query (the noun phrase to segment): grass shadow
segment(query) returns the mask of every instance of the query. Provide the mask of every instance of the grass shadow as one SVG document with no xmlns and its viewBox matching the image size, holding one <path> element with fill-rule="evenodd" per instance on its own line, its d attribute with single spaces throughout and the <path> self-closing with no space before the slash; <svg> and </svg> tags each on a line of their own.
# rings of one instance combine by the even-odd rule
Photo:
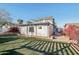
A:
<svg viewBox="0 0 79 59">
<path fill-rule="evenodd" d="M 20 48 L 16 48 L 14 49 L 7 50 L 3 51 L 0 51 L 1 55 L 24 55 L 21 53 L 14 50 L 22 49 Z"/>
<path fill-rule="evenodd" d="M 2 51 L 4 52 L 0 55 L 24 55 L 20 53 L 13 50 L 6 50 L 8 51 Z"/>
<path fill-rule="evenodd" d="M 12 37 L 14 36 L 2 36 L 4 37 L 0 37 L 0 44 L 3 43 L 11 41 L 18 39 L 18 37 L 16 36 Z"/>
</svg>

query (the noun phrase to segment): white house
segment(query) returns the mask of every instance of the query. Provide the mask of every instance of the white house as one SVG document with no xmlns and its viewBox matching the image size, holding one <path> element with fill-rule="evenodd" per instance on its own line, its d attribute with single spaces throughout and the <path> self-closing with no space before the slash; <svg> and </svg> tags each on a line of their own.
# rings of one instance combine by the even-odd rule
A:
<svg viewBox="0 0 79 59">
<path fill-rule="evenodd" d="M 21 34 L 27 36 L 40 36 L 47 37 L 51 37 L 55 28 L 52 28 L 55 26 L 53 25 L 54 23 L 53 24 L 54 20 L 53 17 L 48 17 L 44 18 L 40 18 L 42 19 L 37 21 L 36 19 L 36 21 L 32 23 L 19 25 L 20 31 Z"/>
</svg>

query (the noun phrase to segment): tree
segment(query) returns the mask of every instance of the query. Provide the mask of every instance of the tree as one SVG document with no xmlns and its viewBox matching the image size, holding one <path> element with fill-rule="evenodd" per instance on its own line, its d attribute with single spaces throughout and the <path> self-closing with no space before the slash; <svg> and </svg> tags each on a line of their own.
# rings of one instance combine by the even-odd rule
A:
<svg viewBox="0 0 79 59">
<path fill-rule="evenodd" d="M 2 25 L 6 23 L 11 22 L 11 19 L 13 18 L 11 18 L 9 13 L 5 10 L 4 9 L 0 9 L 0 25 Z"/>
<path fill-rule="evenodd" d="M 70 40 L 78 40 L 79 42 L 79 26 L 78 28 L 74 25 L 66 25 L 64 29 L 65 34 L 68 36 L 69 36 Z"/>
<path fill-rule="evenodd" d="M 18 24 L 23 24 L 23 20 L 21 19 L 19 19 L 17 20 Z"/>
</svg>

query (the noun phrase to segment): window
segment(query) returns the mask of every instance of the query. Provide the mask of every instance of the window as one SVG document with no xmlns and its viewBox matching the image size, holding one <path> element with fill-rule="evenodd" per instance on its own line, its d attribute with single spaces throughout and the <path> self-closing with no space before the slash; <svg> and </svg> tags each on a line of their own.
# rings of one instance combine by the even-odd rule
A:
<svg viewBox="0 0 79 59">
<path fill-rule="evenodd" d="M 34 32 L 34 27 L 29 27 L 29 32 Z"/>
<path fill-rule="evenodd" d="M 42 29 L 42 26 L 39 26 L 38 29 Z"/>
</svg>

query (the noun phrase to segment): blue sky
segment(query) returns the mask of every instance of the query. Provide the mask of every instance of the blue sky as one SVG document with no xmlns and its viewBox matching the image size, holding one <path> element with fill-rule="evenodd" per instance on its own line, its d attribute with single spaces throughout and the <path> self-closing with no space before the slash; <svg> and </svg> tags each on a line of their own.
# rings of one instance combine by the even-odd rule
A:
<svg viewBox="0 0 79 59">
<path fill-rule="evenodd" d="M 25 21 L 36 18 L 44 17 L 49 16 L 53 16 L 54 17 L 56 22 L 58 26 L 63 27 L 64 24 L 66 23 L 70 23 L 75 22 L 73 23 L 77 22 L 78 24 L 79 20 L 79 4 L 65 4 L 59 3 L 61 4 L 51 3 L 47 4 L 47 3 L 40 4 L 36 3 L 38 4 L 32 4 L 34 3 L 30 4 L 25 3 L 27 4 L 22 4 L 18 3 L 20 4 L 0 4 L 0 9 L 4 9 L 8 11 L 13 19 L 13 20 L 15 23 L 16 19 L 20 18 L 24 20 Z"/>
</svg>

